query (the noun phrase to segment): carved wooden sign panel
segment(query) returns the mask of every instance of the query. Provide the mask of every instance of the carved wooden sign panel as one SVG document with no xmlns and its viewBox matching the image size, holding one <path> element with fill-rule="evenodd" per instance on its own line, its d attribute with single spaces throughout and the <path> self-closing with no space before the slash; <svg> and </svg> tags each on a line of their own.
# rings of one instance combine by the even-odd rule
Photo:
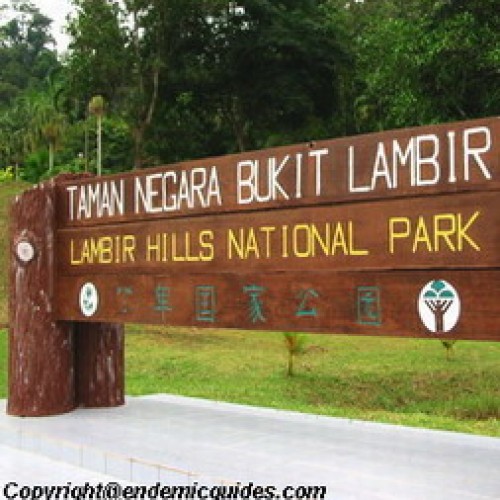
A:
<svg viewBox="0 0 500 500">
<path fill-rule="evenodd" d="M 500 328 L 494 324 L 500 305 L 500 211 L 499 118 L 488 119 L 379 133 L 212 158 L 112 176 L 59 183 L 56 187 L 57 224 L 56 239 L 57 284 L 56 315 L 60 320 L 123 322 L 380 335 L 417 336 L 500 340 Z"/>
</svg>

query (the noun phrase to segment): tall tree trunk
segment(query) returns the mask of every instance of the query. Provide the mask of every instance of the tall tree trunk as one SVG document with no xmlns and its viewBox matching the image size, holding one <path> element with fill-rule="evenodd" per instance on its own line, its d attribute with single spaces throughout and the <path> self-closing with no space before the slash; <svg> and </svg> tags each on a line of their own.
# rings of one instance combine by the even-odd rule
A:
<svg viewBox="0 0 500 500">
<path fill-rule="evenodd" d="M 133 132 L 134 144 L 134 169 L 141 169 L 143 165 L 143 147 L 144 127 L 140 126 L 135 127 Z"/>
<path fill-rule="evenodd" d="M 88 172 L 89 168 L 89 137 L 88 116 L 88 111 L 86 111 L 85 120 L 84 144 L 84 148 L 85 168 L 85 172 Z"/>
<path fill-rule="evenodd" d="M 102 175 L 102 116 L 98 114 L 97 119 L 97 175 L 100 176 Z"/>
<path fill-rule="evenodd" d="M 159 69 L 158 67 L 154 69 L 153 78 L 153 88 L 146 115 L 143 119 L 139 117 L 133 133 L 134 139 L 134 169 L 140 169 L 143 165 L 143 152 L 144 138 L 146 131 L 151 124 L 158 96 L 159 82 Z"/>
</svg>

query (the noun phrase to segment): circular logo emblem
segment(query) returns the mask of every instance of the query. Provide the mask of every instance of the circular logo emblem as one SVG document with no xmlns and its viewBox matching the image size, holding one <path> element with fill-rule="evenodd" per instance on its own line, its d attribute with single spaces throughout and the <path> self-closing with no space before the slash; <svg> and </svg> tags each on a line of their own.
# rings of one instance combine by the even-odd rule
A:
<svg viewBox="0 0 500 500">
<path fill-rule="evenodd" d="M 439 335 L 451 331 L 456 325 L 459 319 L 461 311 L 461 303 L 459 295 L 455 288 L 451 284 L 444 280 L 433 280 L 426 284 L 421 291 L 418 300 L 418 311 L 421 319 L 426 328 L 431 332 Z"/>
<path fill-rule="evenodd" d="M 23 263 L 27 263 L 33 260 L 35 256 L 35 251 L 34 247 L 30 242 L 26 240 L 22 240 L 17 243 L 16 248 L 16 253 L 19 260 Z"/>
<path fill-rule="evenodd" d="M 93 283 L 87 282 L 81 287 L 79 299 L 80 308 L 82 313 L 85 317 L 89 317 L 93 316 L 96 312 L 98 308 L 99 302 L 99 297 L 97 289 Z"/>
</svg>

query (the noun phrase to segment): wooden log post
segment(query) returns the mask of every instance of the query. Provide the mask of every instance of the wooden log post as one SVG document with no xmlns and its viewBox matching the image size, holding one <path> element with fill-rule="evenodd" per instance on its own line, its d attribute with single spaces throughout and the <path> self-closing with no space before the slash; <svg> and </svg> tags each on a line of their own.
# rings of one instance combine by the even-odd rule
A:
<svg viewBox="0 0 500 500">
<path fill-rule="evenodd" d="M 79 405 L 86 407 L 110 407 L 124 404 L 124 328 L 122 324 L 110 323 L 75 323 L 76 343 L 76 392 Z"/>
<path fill-rule="evenodd" d="M 57 268 L 54 257 L 57 240 L 55 187 L 58 180 L 67 180 L 68 176 L 41 184 L 17 197 L 11 208 L 11 249 L 9 315 L 9 375 L 7 412 L 12 415 L 23 416 L 41 416 L 65 413 L 81 405 L 103 407 L 124 404 L 124 391 L 123 326 L 109 323 L 79 323 L 54 320 L 55 299 L 57 284 Z"/>
<path fill-rule="evenodd" d="M 53 321 L 52 317 L 54 292 L 55 288 L 54 259 L 55 226 L 54 183 L 48 182 L 37 186 L 16 198 L 11 208 L 11 253 L 9 315 L 9 381 L 8 414 L 22 416 L 37 416 L 64 413 L 77 407 L 75 396 L 74 345 L 73 324 Z"/>
</svg>

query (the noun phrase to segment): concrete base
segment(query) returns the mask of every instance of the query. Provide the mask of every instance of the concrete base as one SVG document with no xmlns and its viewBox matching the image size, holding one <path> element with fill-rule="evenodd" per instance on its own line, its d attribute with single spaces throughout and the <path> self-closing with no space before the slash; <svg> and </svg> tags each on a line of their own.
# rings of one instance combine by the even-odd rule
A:
<svg viewBox="0 0 500 500">
<path fill-rule="evenodd" d="M 500 499 L 500 439 L 300 414 L 165 395 L 141 397 L 129 397 L 124 407 L 108 409 L 80 409 L 67 415 L 39 418 L 16 418 L 5 415 L 5 401 L 0 404 L 0 444 L 1 448 L 0 479 L 5 482 L 28 477 L 36 484 L 40 461 L 51 459 L 88 472 L 86 480 L 92 480 L 92 474 L 140 484 L 154 484 L 157 480 L 166 485 L 215 485 L 253 482 L 257 485 L 273 485 L 280 488 L 290 485 L 327 485 L 327 498 L 333 500 L 363 499 L 432 500 Z M 4 452 L 9 448 L 14 461 L 17 454 L 29 452 L 37 459 L 30 472 L 30 462 L 23 461 L 23 467 L 7 469 L 10 458 Z M 61 484 L 60 463 L 53 475 Z"/>
</svg>

